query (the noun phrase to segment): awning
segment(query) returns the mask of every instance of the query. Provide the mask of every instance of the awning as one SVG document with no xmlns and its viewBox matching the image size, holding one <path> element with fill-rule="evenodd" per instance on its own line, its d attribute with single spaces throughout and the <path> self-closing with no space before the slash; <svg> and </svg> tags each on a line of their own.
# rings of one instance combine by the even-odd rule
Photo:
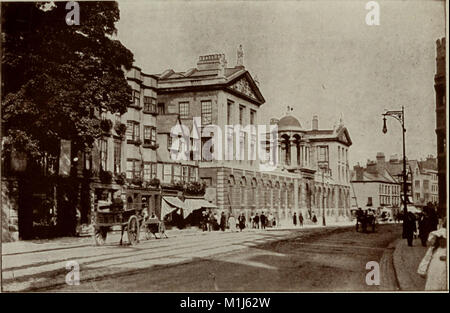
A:
<svg viewBox="0 0 450 313">
<path fill-rule="evenodd" d="M 420 213 L 423 211 L 419 209 L 415 206 L 411 205 L 407 205 L 407 211 L 409 212 L 416 213 Z"/>
<path fill-rule="evenodd" d="M 414 203 L 411 197 L 412 196 L 407 196 L 407 203 L 411 203 L 410 204 Z M 403 204 L 404 199 L 403 194 L 401 197 L 402 202 Z"/>
<path fill-rule="evenodd" d="M 186 199 L 184 203 L 185 204 L 185 208 L 183 210 L 183 217 L 186 218 L 195 210 L 197 210 L 203 208 L 217 208 L 217 206 L 203 199 Z"/>
<path fill-rule="evenodd" d="M 181 208 L 184 212 L 185 206 L 185 204 L 177 197 L 169 196 L 165 196 L 162 198 L 161 207 L 161 219 L 162 219 L 167 215 Z"/>
</svg>

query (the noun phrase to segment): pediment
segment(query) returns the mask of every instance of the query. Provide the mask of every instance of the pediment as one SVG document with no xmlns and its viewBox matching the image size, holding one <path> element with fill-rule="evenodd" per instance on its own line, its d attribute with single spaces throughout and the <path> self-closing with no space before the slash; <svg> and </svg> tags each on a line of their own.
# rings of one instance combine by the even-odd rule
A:
<svg viewBox="0 0 450 313">
<path fill-rule="evenodd" d="M 352 142 L 349 135 L 348 130 L 344 127 L 338 132 L 338 136 L 337 137 L 339 142 L 343 143 L 344 144 L 349 146 L 352 145 Z"/>
<path fill-rule="evenodd" d="M 238 80 L 233 84 L 230 87 L 229 85 L 230 88 L 239 92 L 243 94 L 256 100 L 257 100 L 257 98 L 250 85 L 249 81 L 248 81 L 245 77 Z"/>
<path fill-rule="evenodd" d="M 265 101 L 257 85 L 249 73 L 245 71 L 245 73 L 237 78 L 232 80 L 227 87 L 230 90 L 237 93 L 237 94 L 242 95 L 262 105 Z"/>
</svg>

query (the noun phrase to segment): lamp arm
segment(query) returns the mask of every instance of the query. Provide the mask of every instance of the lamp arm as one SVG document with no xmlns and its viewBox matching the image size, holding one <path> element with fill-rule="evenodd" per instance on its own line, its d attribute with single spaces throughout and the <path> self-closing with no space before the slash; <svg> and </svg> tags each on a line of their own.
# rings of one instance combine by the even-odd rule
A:
<svg viewBox="0 0 450 313">
<path fill-rule="evenodd" d="M 405 131 L 407 130 L 404 127 L 404 121 L 403 116 L 404 116 L 402 111 L 387 111 L 386 113 L 382 114 L 385 117 L 391 117 L 395 119 L 400 122 L 400 123 L 404 132 Z"/>
</svg>

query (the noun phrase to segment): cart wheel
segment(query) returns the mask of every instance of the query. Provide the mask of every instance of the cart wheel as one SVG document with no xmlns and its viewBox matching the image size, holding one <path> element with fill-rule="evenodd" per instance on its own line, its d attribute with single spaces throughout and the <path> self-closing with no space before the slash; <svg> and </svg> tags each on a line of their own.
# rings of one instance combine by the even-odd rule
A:
<svg viewBox="0 0 450 313">
<path fill-rule="evenodd" d="M 134 245 L 139 242 L 139 223 L 137 218 L 134 214 L 133 216 L 131 216 L 128 222 L 127 229 L 128 240 L 131 245 Z"/>
<path fill-rule="evenodd" d="M 99 245 L 104 245 L 107 237 L 107 230 L 102 227 L 95 229 L 95 233 L 94 237 L 96 245 L 101 246 Z"/>
</svg>

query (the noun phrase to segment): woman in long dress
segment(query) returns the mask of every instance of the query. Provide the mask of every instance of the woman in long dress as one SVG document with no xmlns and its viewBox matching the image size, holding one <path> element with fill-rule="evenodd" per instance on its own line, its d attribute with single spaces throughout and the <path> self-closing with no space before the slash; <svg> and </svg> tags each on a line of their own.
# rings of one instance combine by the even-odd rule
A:
<svg viewBox="0 0 450 313">
<path fill-rule="evenodd" d="M 432 256 L 427 270 L 426 279 L 425 290 L 431 290 L 435 291 L 442 290 L 446 290 L 447 286 L 447 258 L 446 227 L 443 227 L 438 230 L 434 231 L 429 234 L 428 242 L 429 246 L 434 247 Z"/>
<path fill-rule="evenodd" d="M 236 220 L 233 214 L 231 214 L 228 220 L 228 224 L 231 232 L 235 232 L 237 231 L 236 228 Z"/>
</svg>

